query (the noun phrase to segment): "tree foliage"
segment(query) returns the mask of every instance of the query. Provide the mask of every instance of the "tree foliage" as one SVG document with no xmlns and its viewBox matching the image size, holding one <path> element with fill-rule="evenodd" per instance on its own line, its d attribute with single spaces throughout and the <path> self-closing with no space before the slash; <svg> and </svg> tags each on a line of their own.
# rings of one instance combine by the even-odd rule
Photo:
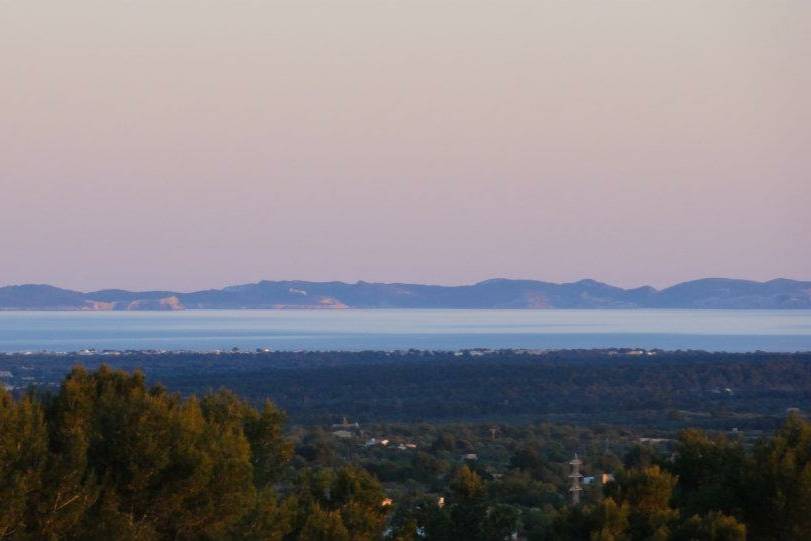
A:
<svg viewBox="0 0 811 541">
<path fill-rule="evenodd" d="M 311 502 L 299 495 L 308 491 L 301 487 L 295 495 L 279 498 L 273 488 L 292 455 L 292 446 L 283 436 L 284 415 L 268 401 L 260 412 L 228 390 L 184 399 L 158 386 L 148 387 L 141 372 L 131 374 L 102 367 L 94 373 L 75 367 L 55 395 L 38 398 L 28 395 L 16 400 L 2 390 L 0 400 L 0 538 L 19 539 L 286 539 L 296 532 L 308 539 L 334 539 L 343 531 L 365 532 L 346 539 L 374 539 L 382 530 L 384 514 L 380 508 L 382 489 L 366 472 L 344 470 L 316 474 L 329 477 L 328 498 L 322 495 Z"/>
<path fill-rule="evenodd" d="M 512 426 L 430 425 L 388 426 L 379 430 L 403 442 L 423 434 L 418 445 L 363 445 L 364 439 L 346 440 L 321 429 L 285 429 L 285 414 L 269 401 L 258 408 L 227 389 L 187 398 L 158 386 L 148 386 L 141 372 L 128 373 L 103 367 L 94 372 L 75 367 L 54 394 L 25 393 L 14 397 L 0 388 L 0 539 L 29 540 L 74 539 L 272 541 L 314 540 L 347 541 L 404 540 L 451 541 L 502 541 L 516 535 L 533 541 L 577 540 L 590 541 L 741 541 L 747 538 L 770 541 L 811 539 L 811 423 L 792 413 L 774 433 L 754 443 L 694 429 L 683 430 L 667 447 L 643 444 L 625 429 L 600 426 L 589 428 L 547 424 Z M 583 450 L 585 476 L 611 471 L 616 479 L 604 486 L 590 482 L 579 505 L 568 505 L 568 461 L 574 448 Z M 624 432 L 623 446 L 609 450 L 607 434 L 615 437 Z"/>
</svg>

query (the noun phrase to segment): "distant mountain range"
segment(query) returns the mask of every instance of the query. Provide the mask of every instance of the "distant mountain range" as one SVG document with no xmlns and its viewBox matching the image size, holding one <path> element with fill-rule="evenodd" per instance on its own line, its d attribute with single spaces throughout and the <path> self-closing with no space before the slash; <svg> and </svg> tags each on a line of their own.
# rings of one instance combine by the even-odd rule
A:
<svg viewBox="0 0 811 541">
<path fill-rule="evenodd" d="M 590 280 L 561 284 L 529 280 L 491 279 L 471 285 L 457 286 L 359 282 L 355 283 L 334 282 L 268 281 L 193 292 L 104 290 L 84 293 L 45 285 L 24 285 L 0 287 L 0 310 L 172 310 L 195 309 L 384 308 L 505 308 L 528 309 L 563 308 L 716 308 L 739 309 L 811 309 L 811 282 L 780 279 L 764 282 L 719 278 L 708 278 L 682 283 L 660 290 L 649 287 L 625 289 Z"/>
</svg>

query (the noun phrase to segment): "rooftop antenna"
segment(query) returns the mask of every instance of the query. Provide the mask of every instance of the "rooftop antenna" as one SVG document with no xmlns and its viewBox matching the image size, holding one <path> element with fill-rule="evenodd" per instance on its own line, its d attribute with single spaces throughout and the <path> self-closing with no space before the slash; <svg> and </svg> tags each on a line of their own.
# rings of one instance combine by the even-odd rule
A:
<svg viewBox="0 0 811 541">
<path fill-rule="evenodd" d="M 569 476 L 571 483 L 569 490 L 571 494 L 571 502 L 573 506 L 577 506 L 580 502 L 580 494 L 583 490 L 580 483 L 583 476 L 580 472 L 580 468 L 583 463 L 579 458 L 577 452 L 575 452 L 574 457 L 569 463 L 572 468 L 571 474 Z"/>
</svg>

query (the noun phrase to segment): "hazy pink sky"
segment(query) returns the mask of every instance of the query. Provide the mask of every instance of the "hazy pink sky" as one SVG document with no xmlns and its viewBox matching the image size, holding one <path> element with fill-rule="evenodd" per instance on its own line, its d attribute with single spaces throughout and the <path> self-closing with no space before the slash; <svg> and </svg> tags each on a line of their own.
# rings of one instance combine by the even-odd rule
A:
<svg viewBox="0 0 811 541">
<path fill-rule="evenodd" d="M 703 276 L 811 278 L 811 2 L 675 1 L 648 2 L 308 1 L 73 1 L 0 0 L 0 284 L 42 282 L 81 289 L 106 287 L 195 289 L 262 279 L 405 281 L 455 284 L 495 277 L 522 277 L 564 282 L 589 277 L 625 286 L 663 285 Z"/>
</svg>

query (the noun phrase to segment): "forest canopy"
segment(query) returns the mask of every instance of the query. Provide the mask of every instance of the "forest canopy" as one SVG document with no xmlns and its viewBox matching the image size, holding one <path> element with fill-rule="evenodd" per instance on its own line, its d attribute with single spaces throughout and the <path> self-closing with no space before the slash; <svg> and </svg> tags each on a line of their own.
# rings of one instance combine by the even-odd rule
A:
<svg viewBox="0 0 811 541">
<path fill-rule="evenodd" d="M 292 446 L 283 436 L 284 414 L 268 401 L 259 411 L 227 390 L 185 399 L 158 386 L 148 388 L 141 373 L 128 374 L 103 367 L 93 374 L 77 367 L 68 375 L 57 394 L 41 396 L 30 394 L 16 400 L 3 391 L 0 404 L 0 539 L 279 539 L 288 536 L 313 539 L 327 531 L 346 531 L 347 523 L 355 531 L 372 530 L 379 533 L 384 516 L 381 486 L 368 474 L 355 468 L 303 472 L 294 489 L 281 499 L 274 493 L 274 485 L 292 454 Z"/>
<path fill-rule="evenodd" d="M 773 435 L 751 442 L 694 429 L 682 430 L 669 445 L 614 444 L 625 432 L 546 425 L 481 429 L 471 425 L 378 426 L 400 437 L 431 433 L 432 443 L 398 451 L 310 429 L 288 429 L 283 412 L 269 401 L 257 408 L 227 389 L 184 397 L 159 385 L 148 386 L 141 372 L 128 373 L 103 366 L 95 371 L 74 367 L 55 393 L 32 391 L 16 396 L 0 389 L 0 539 L 237 540 L 503 540 L 515 535 L 531 540 L 740 540 L 744 539 L 791 540 L 811 538 L 811 424 L 793 412 Z M 587 441 L 596 442 L 583 450 L 589 473 L 611 472 L 607 483 L 587 487 L 581 502 L 574 504 L 569 494 L 569 448 L 582 448 Z"/>
</svg>

